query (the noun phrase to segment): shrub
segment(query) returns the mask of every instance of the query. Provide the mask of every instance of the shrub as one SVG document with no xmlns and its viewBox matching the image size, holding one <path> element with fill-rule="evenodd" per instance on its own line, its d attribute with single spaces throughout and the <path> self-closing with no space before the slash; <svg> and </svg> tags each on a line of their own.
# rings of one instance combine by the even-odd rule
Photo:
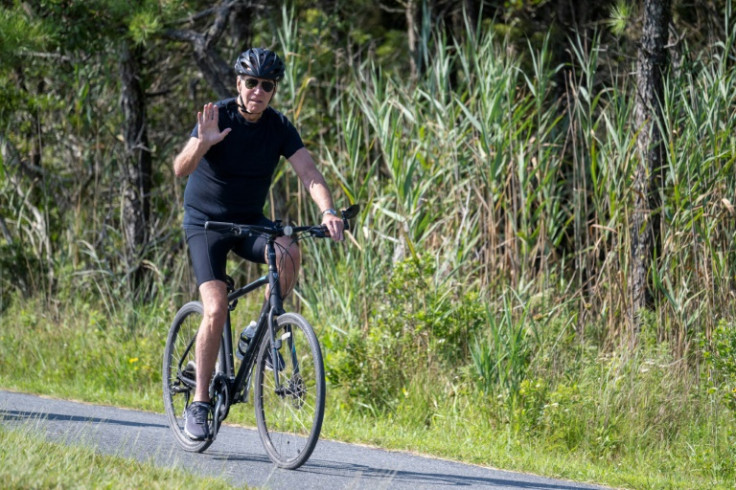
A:
<svg viewBox="0 0 736 490">
<path fill-rule="evenodd" d="M 731 325 L 722 319 L 713 331 L 710 343 L 702 335 L 700 342 L 708 373 L 707 381 L 709 392 L 718 396 L 726 405 L 731 410 L 736 414 L 736 325 Z"/>
<path fill-rule="evenodd" d="M 477 292 L 462 285 L 452 277 L 442 277 L 430 256 L 405 259 L 396 264 L 379 297 L 375 300 L 370 322 L 361 333 L 353 331 L 336 341 L 343 344 L 330 359 L 328 375 L 332 383 L 347 387 L 352 395 L 357 395 L 362 401 L 375 407 L 394 407 L 403 387 L 419 372 L 445 372 L 450 376 L 470 360 L 470 341 L 484 324 L 484 309 Z"/>
</svg>

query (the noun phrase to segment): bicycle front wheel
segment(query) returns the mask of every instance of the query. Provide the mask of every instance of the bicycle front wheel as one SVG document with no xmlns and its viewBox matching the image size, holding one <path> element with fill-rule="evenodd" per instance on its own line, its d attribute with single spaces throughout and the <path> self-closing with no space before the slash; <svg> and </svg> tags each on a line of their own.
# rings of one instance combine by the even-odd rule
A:
<svg viewBox="0 0 736 490">
<path fill-rule="evenodd" d="M 306 462 L 317 444 L 323 420 L 325 399 L 325 376 L 321 349 L 311 326 L 301 315 L 288 313 L 278 317 L 275 335 L 278 356 L 274 360 L 268 335 L 261 343 L 257 358 L 255 384 L 255 409 L 259 434 L 270 459 L 280 468 L 295 469 Z"/>
</svg>

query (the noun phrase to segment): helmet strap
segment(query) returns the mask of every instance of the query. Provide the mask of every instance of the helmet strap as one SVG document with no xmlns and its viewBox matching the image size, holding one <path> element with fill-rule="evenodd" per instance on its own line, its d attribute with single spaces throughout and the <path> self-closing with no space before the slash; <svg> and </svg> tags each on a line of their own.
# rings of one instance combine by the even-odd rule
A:
<svg viewBox="0 0 736 490">
<path fill-rule="evenodd" d="M 242 100 L 242 95 L 239 94 L 238 97 L 237 103 L 237 107 L 244 112 L 248 114 L 254 114 L 247 110 L 247 109 Z"/>
</svg>

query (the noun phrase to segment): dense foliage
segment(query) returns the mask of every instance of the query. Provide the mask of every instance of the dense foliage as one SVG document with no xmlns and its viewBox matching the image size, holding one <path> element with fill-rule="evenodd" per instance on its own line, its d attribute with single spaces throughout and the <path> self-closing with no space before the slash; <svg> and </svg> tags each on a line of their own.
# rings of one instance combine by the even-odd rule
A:
<svg viewBox="0 0 736 490">
<path fill-rule="evenodd" d="M 634 3 L 588 2 L 581 12 L 564 11 L 562 2 L 486 2 L 474 12 L 457 11 L 476 2 L 349 2 L 325 2 L 277 8 L 265 2 L 204 2 L 188 1 L 44 0 L 36 3 L 4 2 L 0 14 L 0 174 L 0 308 L 5 329 L 12 314 L 24 331 L 57 338 L 45 323 L 83 326 L 78 337 L 63 340 L 83 351 L 91 334 L 100 350 L 79 362 L 86 371 L 111 370 L 89 393 L 133 387 L 155 378 L 167 317 L 195 294 L 180 228 L 183 181 L 174 178 L 170 161 L 189 135 L 197 108 L 220 95 L 214 81 L 233 76 L 216 68 L 249 44 L 270 46 L 284 55 L 288 74 L 273 103 L 296 123 L 343 206 L 356 201 L 364 207 L 352 239 L 340 248 L 323 242 L 306 244 L 306 263 L 294 302 L 321 330 L 335 412 L 422 425 L 429 431 L 442 426 L 442 418 L 481 419 L 489 433 L 504 427 L 519 442 L 544 441 L 541 447 L 578 454 L 587 461 L 611 465 L 645 456 L 655 461 L 648 469 L 666 474 L 675 461 L 687 461 L 683 474 L 712 483 L 728 481 L 736 464 L 736 319 L 733 305 L 736 262 L 733 191 L 736 187 L 733 120 L 736 103 L 736 29 L 729 2 L 674 2 L 671 53 L 664 103 L 668 161 L 660 184 L 662 249 L 650 268 L 655 307 L 643 312 L 635 340 L 627 316 L 632 176 L 638 157 L 632 112 L 638 12 Z M 127 45 L 138 51 L 152 166 L 146 241 L 133 248 L 127 244 L 124 183 L 132 162 L 124 138 L 119 58 Z M 287 165 L 278 171 L 268 212 L 299 222 L 317 220 L 316 211 Z M 19 332 L 5 332 L 0 357 L 4 383 L 13 377 L 7 361 L 16 352 L 24 359 L 19 369 L 33 369 L 36 355 Z M 54 382 L 80 381 L 74 369 L 56 368 Z M 252 275 L 255 267 L 232 263 L 237 280 Z M 218 31 L 218 7 L 237 4 Z M 48 313 L 30 313 L 28 304 Z"/>
</svg>

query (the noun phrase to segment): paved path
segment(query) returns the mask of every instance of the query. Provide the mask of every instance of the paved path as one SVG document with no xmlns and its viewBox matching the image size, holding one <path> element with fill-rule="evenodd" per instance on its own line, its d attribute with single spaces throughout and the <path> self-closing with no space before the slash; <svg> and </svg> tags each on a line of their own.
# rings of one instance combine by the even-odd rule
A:
<svg viewBox="0 0 736 490">
<path fill-rule="evenodd" d="M 30 395 L 0 391 L 0 423 L 6 426 L 27 425 L 44 432 L 49 439 L 88 445 L 102 453 L 153 461 L 156 465 L 184 467 L 195 473 L 224 478 L 233 484 L 278 489 L 411 489 L 459 487 L 465 489 L 538 489 L 547 490 L 604 488 L 459 463 L 401 452 L 396 452 L 323 440 L 319 442 L 309 461 L 298 470 L 292 471 L 275 468 L 268 459 L 256 430 L 224 425 L 214 444 L 202 454 L 192 454 L 179 449 L 168 427 L 165 415 L 103 406 L 71 402 Z"/>
</svg>

